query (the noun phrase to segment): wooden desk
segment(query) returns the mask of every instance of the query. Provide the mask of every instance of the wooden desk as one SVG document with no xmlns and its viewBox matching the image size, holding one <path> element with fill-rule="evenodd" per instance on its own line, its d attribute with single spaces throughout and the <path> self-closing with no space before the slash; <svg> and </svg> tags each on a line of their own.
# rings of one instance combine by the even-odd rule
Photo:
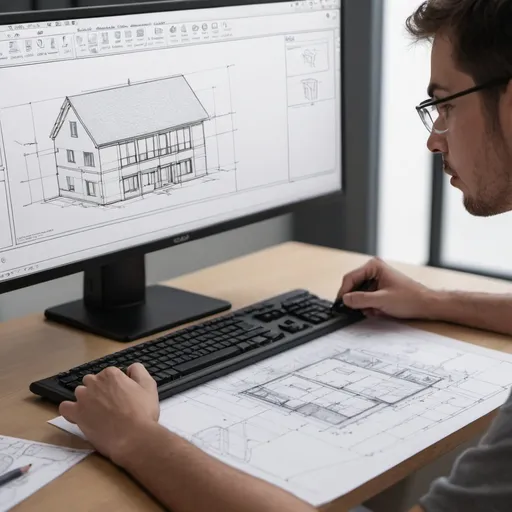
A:
<svg viewBox="0 0 512 512">
<path fill-rule="evenodd" d="M 33 396 L 28 389 L 30 382 L 40 379 L 93 359 L 121 349 L 127 345 L 106 340 L 45 322 L 41 314 L 0 324 L 0 434 L 75 447 L 88 446 L 81 440 L 46 423 L 58 413 L 56 407 Z M 325 298 L 334 298 L 344 274 L 367 260 L 366 256 L 295 243 L 288 243 L 172 280 L 171 285 L 231 300 L 235 309 L 294 288 L 305 288 Z M 22 503 L 16 510 L 23 511 L 53 512 L 59 510 L 89 511 L 94 510 L 124 511 L 161 510 L 158 504 L 138 485 L 112 464 L 95 454 L 87 459 Z M 490 415 L 459 431 L 350 493 L 340 498 L 328 507 L 328 511 L 341 511 L 363 502 L 376 495 L 448 451 L 479 434 L 487 427 L 491 419 Z M 504 282 L 443 270 L 402 265 L 395 265 L 410 276 L 432 287 L 441 288 L 499 292 L 512 292 L 512 284 Z M 450 325 L 419 323 L 410 323 L 418 327 L 464 341 L 504 351 L 512 351 L 512 340 L 506 337 Z"/>
</svg>

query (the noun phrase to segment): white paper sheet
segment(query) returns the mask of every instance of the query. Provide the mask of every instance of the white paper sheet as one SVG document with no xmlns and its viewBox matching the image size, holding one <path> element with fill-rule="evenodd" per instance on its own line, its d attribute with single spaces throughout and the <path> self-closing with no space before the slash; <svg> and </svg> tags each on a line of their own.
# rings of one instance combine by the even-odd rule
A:
<svg viewBox="0 0 512 512">
<path fill-rule="evenodd" d="M 367 320 L 161 402 L 161 424 L 228 464 L 278 485 L 317 506 L 347 493 L 503 404 L 512 384 L 512 355 L 471 345 L 391 322 Z M 79 429 L 58 417 L 50 423 L 83 437 Z"/>
<path fill-rule="evenodd" d="M 0 487 L 0 512 L 4 512 L 10 509 L 62 474 L 90 454 L 91 450 L 79 450 L 66 448 L 54 445 L 10 437 L 0 436 L 0 475 L 12 470 L 31 464 L 32 466 L 28 473 Z"/>
</svg>

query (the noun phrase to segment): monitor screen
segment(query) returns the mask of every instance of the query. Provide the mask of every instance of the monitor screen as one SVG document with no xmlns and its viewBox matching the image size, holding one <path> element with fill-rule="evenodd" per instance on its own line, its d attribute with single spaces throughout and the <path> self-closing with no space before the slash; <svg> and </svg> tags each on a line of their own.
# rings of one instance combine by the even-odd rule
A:
<svg viewBox="0 0 512 512">
<path fill-rule="evenodd" d="M 167 238 L 186 239 L 189 232 L 341 190 L 341 142 L 340 19 L 339 0 L 315 0 L 167 11 L 55 20 L 0 26 L 0 283 Z"/>
</svg>

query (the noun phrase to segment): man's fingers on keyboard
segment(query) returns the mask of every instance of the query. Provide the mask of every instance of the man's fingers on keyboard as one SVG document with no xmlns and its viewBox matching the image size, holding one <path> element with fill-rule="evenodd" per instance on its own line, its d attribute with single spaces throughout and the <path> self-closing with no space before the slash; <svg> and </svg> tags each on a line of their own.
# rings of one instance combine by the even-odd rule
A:
<svg viewBox="0 0 512 512">
<path fill-rule="evenodd" d="M 82 380 L 84 386 L 88 386 L 89 385 L 94 381 L 95 377 L 93 374 L 87 374 L 89 375 L 85 375 Z"/>
</svg>

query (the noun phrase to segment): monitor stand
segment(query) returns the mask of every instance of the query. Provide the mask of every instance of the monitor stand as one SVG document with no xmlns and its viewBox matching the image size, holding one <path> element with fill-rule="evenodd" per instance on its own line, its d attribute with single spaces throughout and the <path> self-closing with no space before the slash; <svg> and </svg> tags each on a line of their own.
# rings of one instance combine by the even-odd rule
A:
<svg viewBox="0 0 512 512">
<path fill-rule="evenodd" d="M 84 276 L 84 299 L 46 309 L 45 314 L 47 319 L 118 341 L 128 342 L 230 309 L 232 304 L 225 301 L 166 286 L 146 286 L 144 255 L 138 255 L 86 270 Z"/>
</svg>

